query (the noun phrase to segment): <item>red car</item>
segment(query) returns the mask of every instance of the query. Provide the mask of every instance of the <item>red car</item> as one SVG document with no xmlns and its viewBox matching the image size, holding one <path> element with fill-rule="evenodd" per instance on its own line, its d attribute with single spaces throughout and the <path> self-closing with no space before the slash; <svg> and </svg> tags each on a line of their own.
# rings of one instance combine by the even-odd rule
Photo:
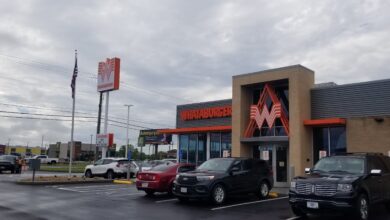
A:
<svg viewBox="0 0 390 220">
<path fill-rule="evenodd" d="M 156 192 L 167 192 L 172 194 L 173 181 L 175 180 L 177 174 L 180 173 L 195 170 L 196 166 L 192 164 L 178 163 L 168 162 L 154 167 L 150 170 L 137 173 L 136 187 L 139 190 L 145 191 L 147 195 L 152 195 Z"/>
</svg>

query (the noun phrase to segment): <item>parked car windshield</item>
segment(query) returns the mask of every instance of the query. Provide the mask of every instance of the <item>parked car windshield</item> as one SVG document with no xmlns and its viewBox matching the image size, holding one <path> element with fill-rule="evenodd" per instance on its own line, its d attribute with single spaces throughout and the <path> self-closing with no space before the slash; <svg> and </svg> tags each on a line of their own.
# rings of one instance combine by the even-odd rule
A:
<svg viewBox="0 0 390 220">
<path fill-rule="evenodd" d="M 176 165 L 172 163 L 167 163 L 169 164 L 161 164 L 156 166 L 151 169 L 151 171 L 166 171 Z"/>
<path fill-rule="evenodd" d="M 342 172 L 356 174 L 363 174 L 365 165 L 364 160 L 361 158 L 345 157 L 328 157 L 320 160 L 315 166 L 313 170 L 313 171 L 326 172 Z"/>
<path fill-rule="evenodd" d="M 202 171 L 206 170 L 207 171 L 221 171 L 226 172 L 232 164 L 233 160 L 221 159 L 211 159 L 201 164 L 196 170 Z"/>
</svg>

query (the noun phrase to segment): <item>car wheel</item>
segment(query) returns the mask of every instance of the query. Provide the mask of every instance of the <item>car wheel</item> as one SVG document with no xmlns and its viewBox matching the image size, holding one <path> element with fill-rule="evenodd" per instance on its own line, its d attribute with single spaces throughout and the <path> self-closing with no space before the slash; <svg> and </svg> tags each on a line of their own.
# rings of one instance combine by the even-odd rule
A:
<svg viewBox="0 0 390 220">
<path fill-rule="evenodd" d="M 226 191 L 224 187 L 222 185 L 218 184 L 213 189 L 211 194 L 212 200 L 214 204 L 219 205 L 223 203 L 226 199 Z"/>
<path fill-rule="evenodd" d="M 91 171 L 89 170 L 88 169 L 85 173 L 85 177 L 90 178 L 94 177 L 93 176 Z"/>
<path fill-rule="evenodd" d="M 56 163 L 56 161 L 52 161 L 51 164 L 55 165 Z"/>
<path fill-rule="evenodd" d="M 108 170 L 106 174 L 106 178 L 109 179 L 114 179 L 114 172 L 112 170 Z"/>
<path fill-rule="evenodd" d="M 270 189 L 268 188 L 270 188 L 267 182 L 263 181 L 264 182 L 261 182 L 259 189 L 257 193 L 257 194 L 260 199 L 264 199 L 268 197 Z"/>
<path fill-rule="evenodd" d="M 308 215 L 300 209 L 295 207 L 291 207 L 291 209 L 294 214 L 294 215 L 302 217 L 306 217 Z"/>
<path fill-rule="evenodd" d="M 12 175 L 13 174 L 15 173 L 15 169 L 12 169 L 10 170 Z"/>
<path fill-rule="evenodd" d="M 367 197 L 365 194 L 361 194 L 363 195 L 360 195 L 357 201 L 355 213 L 357 219 L 361 220 L 365 220 L 369 219 L 369 202 Z"/>
<path fill-rule="evenodd" d="M 155 191 L 150 189 L 146 189 L 145 191 L 148 196 L 153 196 L 155 192 Z"/>
</svg>

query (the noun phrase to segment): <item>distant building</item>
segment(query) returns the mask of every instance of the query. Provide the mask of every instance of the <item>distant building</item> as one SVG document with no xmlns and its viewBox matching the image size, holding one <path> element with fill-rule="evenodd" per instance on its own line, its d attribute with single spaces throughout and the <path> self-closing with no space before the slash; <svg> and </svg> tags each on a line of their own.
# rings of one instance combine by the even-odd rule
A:
<svg viewBox="0 0 390 220">
<path fill-rule="evenodd" d="M 94 160 L 95 158 L 95 152 L 97 152 L 99 156 L 100 154 L 101 156 L 101 150 L 97 149 L 95 144 L 85 144 L 79 141 L 75 141 L 75 145 L 73 151 L 72 160 L 79 160 L 83 161 L 88 160 Z M 56 144 L 51 144 L 49 145 L 48 154 L 49 157 L 59 158 L 61 160 L 69 160 L 70 144 L 70 142 L 66 143 L 57 142 Z"/>
<path fill-rule="evenodd" d="M 21 156 L 27 156 L 41 155 L 45 155 L 47 150 L 38 146 L 36 147 L 18 146 L 6 146 L 5 149 L 4 154 L 17 154 Z M 1 153 L 1 148 L 0 150 L 0 155 Z"/>
<path fill-rule="evenodd" d="M 6 146 L 4 145 L 0 145 L 0 155 L 1 155 L 5 154 L 6 150 Z"/>
</svg>

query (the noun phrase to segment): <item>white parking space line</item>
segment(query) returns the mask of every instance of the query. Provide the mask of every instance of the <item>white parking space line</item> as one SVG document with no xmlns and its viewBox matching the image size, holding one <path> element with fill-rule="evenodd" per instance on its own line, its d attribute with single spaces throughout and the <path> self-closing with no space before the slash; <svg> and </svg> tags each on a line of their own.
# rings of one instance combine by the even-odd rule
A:
<svg viewBox="0 0 390 220">
<path fill-rule="evenodd" d="M 300 216 L 294 216 L 296 217 L 292 217 L 285 220 L 295 220 L 301 218 Z"/>
<path fill-rule="evenodd" d="M 111 188 L 107 189 L 101 188 L 99 189 L 95 189 L 97 190 L 93 189 L 89 190 L 85 189 L 75 189 L 73 190 L 77 190 L 79 192 L 101 192 L 114 191 L 125 190 L 129 190 L 129 188 Z M 72 189 L 74 188 L 70 188 Z"/>
<path fill-rule="evenodd" d="M 225 209 L 234 207 L 247 205 L 261 203 L 269 202 L 273 201 L 280 200 L 288 198 L 287 196 L 285 197 L 283 197 L 272 199 L 263 200 L 250 202 L 241 203 L 232 205 L 225 206 L 213 208 L 212 207 L 211 211 L 215 211 Z"/>
<path fill-rule="evenodd" d="M 124 193 L 115 195 L 116 197 L 129 196 L 144 195 L 146 194 L 144 193 L 137 193 L 123 194 Z"/>
<path fill-rule="evenodd" d="M 174 199 L 170 199 L 164 200 L 156 201 L 156 203 L 164 203 L 169 202 L 178 201 L 176 198 Z"/>
</svg>

